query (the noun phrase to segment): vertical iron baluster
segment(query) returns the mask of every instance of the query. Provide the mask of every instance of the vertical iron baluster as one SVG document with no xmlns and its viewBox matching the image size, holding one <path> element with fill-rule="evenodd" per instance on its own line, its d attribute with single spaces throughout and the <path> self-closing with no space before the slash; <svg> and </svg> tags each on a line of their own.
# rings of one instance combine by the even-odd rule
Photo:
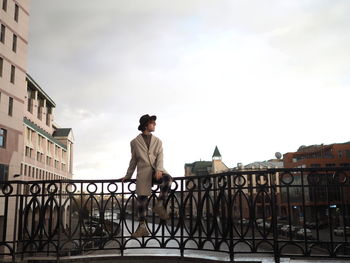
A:
<svg viewBox="0 0 350 263">
<path fill-rule="evenodd" d="M 277 217 L 276 208 L 277 204 L 276 199 L 276 186 L 274 180 L 272 180 L 271 176 L 271 172 L 270 175 L 270 180 L 271 198 L 272 218 L 271 225 L 272 223 L 273 236 L 273 240 L 274 240 L 273 244 L 274 256 L 275 262 L 278 263 L 280 262 L 280 256 L 278 242 L 277 222 Z M 276 179 L 276 174 L 274 174 L 275 176 Z"/>
<path fill-rule="evenodd" d="M 231 173 L 227 175 L 228 180 L 227 178 L 228 183 L 227 186 L 228 194 L 227 192 L 228 198 L 228 202 L 227 207 L 228 205 L 227 213 L 228 211 L 227 217 L 228 223 L 227 221 L 227 226 L 229 229 L 229 251 L 230 261 L 233 262 L 234 262 L 234 256 L 233 237 L 233 228 L 232 230 L 233 225 L 234 221 L 233 223 L 232 213 L 234 208 L 233 207 L 232 196 L 231 181 L 233 177 L 237 175 Z"/>
<path fill-rule="evenodd" d="M 124 222 L 126 225 L 126 220 L 125 216 L 126 208 L 124 204 L 125 203 L 124 196 L 124 182 L 121 183 L 122 195 L 121 213 L 120 223 L 121 225 L 121 249 L 120 247 L 121 256 L 124 256 L 125 243 L 124 238 Z"/>
<path fill-rule="evenodd" d="M 302 169 L 301 172 L 301 179 L 302 197 L 302 204 L 303 220 L 304 238 L 305 253 L 304 254 L 306 257 L 308 254 L 308 244 L 306 228 L 306 209 L 305 194 L 304 177 L 304 173 Z"/>
<path fill-rule="evenodd" d="M 332 215 L 332 211 L 330 208 L 330 189 L 332 189 L 332 184 L 329 182 L 331 178 L 329 178 L 328 170 L 325 171 L 326 185 L 326 194 L 327 200 L 328 218 L 329 227 L 330 243 L 331 249 L 330 256 L 336 256 L 334 255 L 333 232 L 333 228 Z M 329 244 L 328 241 L 327 243 Z"/>
<path fill-rule="evenodd" d="M 184 206 L 184 184 L 186 184 L 186 179 L 180 179 L 181 181 L 181 189 L 180 208 L 181 208 L 179 212 L 180 216 L 179 221 L 180 219 L 180 256 L 183 257 L 184 257 L 184 235 L 183 237 L 184 231 L 184 216 L 186 208 Z"/>
</svg>

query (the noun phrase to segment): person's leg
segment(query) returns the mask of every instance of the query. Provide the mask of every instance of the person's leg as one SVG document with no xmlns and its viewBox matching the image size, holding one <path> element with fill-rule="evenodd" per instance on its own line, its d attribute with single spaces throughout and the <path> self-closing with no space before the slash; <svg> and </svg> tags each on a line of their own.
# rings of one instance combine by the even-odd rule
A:
<svg viewBox="0 0 350 263">
<path fill-rule="evenodd" d="M 146 220 L 147 209 L 147 205 L 148 197 L 146 196 L 138 196 L 138 211 L 139 221 L 141 222 L 145 222 Z"/>
<path fill-rule="evenodd" d="M 172 179 L 170 175 L 168 174 L 163 174 L 162 178 L 156 182 L 159 184 L 160 184 L 160 193 L 158 197 L 158 202 L 157 200 L 155 207 L 154 205 L 153 211 L 158 214 L 161 219 L 165 220 L 169 219 L 169 216 L 164 206 L 165 205 L 165 201 L 167 197 L 167 195 L 171 187 L 172 181 Z"/>
<path fill-rule="evenodd" d="M 136 238 L 141 237 L 148 236 L 149 234 L 146 224 L 147 205 L 148 197 L 146 196 L 138 196 L 138 208 L 139 224 L 137 229 L 132 235 L 132 237 Z"/>
<path fill-rule="evenodd" d="M 172 182 L 172 177 L 168 174 L 163 174 L 162 179 L 161 177 L 160 189 L 160 193 L 158 199 L 162 201 L 164 204 L 164 202 L 166 199 L 167 195 L 170 190 Z"/>
</svg>

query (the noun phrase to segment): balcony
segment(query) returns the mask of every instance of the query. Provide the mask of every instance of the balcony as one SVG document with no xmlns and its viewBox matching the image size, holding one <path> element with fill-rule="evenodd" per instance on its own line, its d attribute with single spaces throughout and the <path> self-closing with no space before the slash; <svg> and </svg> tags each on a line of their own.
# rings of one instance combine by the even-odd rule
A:
<svg viewBox="0 0 350 263">
<path fill-rule="evenodd" d="M 194 255 L 205 258 L 212 256 L 227 261 L 238 261 L 243 257 L 270 257 L 276 262 L 285 257 L 306 259 L 321 258 L 350 260 L 350 198 L 349 167 L 333 168 L 335 167 L 308 169 L 277 169 L 238 171 L 206 176 L 175 178 L 166 201 L 166 207 L 170 216 L 169 220 L 160 220 L 151 209 L 157 199 L 159 187 L 154 186 L 148 200 L 147 226 L 151 236 L 135 239 L 130 236 L 138 226 L 136 185 L 133 179 L 123 184 L 115 180 L 80 180 L 34 181 L 28 182 L 18 181 L 0 182 L 0 257 L 15 262 L 25 260 L 52 259 L 56 260 L 84 258 L 116 257 L 121 260 L 134 256 L 147 255 L 151 258 L 157 253 L 166 256 L 173 256 L 185 259 Z M 323 197 L 318 199 L 316 195 L 321 192 Z"/>
</svg>

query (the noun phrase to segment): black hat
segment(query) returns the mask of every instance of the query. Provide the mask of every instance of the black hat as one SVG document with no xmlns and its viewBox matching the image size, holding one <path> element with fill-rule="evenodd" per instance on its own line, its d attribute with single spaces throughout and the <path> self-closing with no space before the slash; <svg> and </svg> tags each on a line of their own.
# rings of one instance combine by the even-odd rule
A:
<svg viewBox="0 0 350 263">
<path fill-rule="evenodd" d="M 145 115 L 143 115 L 140 119 L 139 121 L 140 125 L 138 126 L 138 130 L 143 131 L 144 129 L 144 128 L 148 122 L 148 121 L 153 120 L 155 121 L 157 118 L 155 115 L 151 116 L 147 114 Z"/>
</svg>

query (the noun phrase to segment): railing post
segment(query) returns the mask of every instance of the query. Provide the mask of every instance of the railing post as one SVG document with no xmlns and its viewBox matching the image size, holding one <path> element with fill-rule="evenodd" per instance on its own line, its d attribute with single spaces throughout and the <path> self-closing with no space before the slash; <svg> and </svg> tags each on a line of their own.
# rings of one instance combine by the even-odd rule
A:
<svg viewBox="0 0 350 263">
<path fill-rule="evenodd" d="M 228 181 L 227 185 L 228 197 L 228 207 L 227 211 L 228 213 L 227 218 L 228 216 L 229 237 L 229 250 L 230 258 L 231 262 L 234 262 L 234 255 L 233 236 L 233 221 L 232 214 L 234 207 L 233 208 L 232 195 L 232 187 L 231 182 L 232 184 L 232 178 L 234 181 L 235 176 L 237 176 L 237 174 L 235 175 L 231 173 L 229 173 L 227 181 Z"/>
<path fill-rule="evenodd" d="M 121 245 L 120 250 L 121 256 L 124 256 L 124 248 L 125 250 L 124 241 L 124 222 L 126 225 L 126 218 L 125 220 L 126 214 L 126 206 L 124 206 L 125 201 L 124 196 L 124 182 L 121 183 L 122 193 L 122 200 L 121 211 L 120 216 L 121 216 L 120 220 L 121 228 Z"/>
<path fill-rule="evenodd" d="M 19 217 L 17 212 L 19 211 L 18 207 L 19 197 L 20 196 L 19 191 L 19 185 L 20 185 L 17 181 L 16 186 L 16 196 L 15 213 L 14 226 L 13 243 L 13 249 L 12 262 L 14 263 L 15 261 L 16 256 L 17 252 L 17 245 L 16 247 L 17 239 L 17 221 L 21 220 L 21 217 Z"/>
<path fill-rule="evenodd" d="M 273 239 L 273 246 L 275 263 L 279 263 L 280 261 L 280 256 L 278 242 L 277 220 L 276 205 L 277 205 L 276 198 L 276 184 L 275 184 L 270 175 L 270 181 L 271 197 L 272 219 Z M 273 171 L 274 173 L 276 172 L 274 171 Z"/>
<path fill-rule="evenodd" d="M 60 251 L 61 239 L 60 241 L 61 235 L 61 223 L 62 217 L 61 219 L 62 207 L 62 183 L 60 180 L 58 190 L 59 203 L 58 208 L 57 220 L 58 230 L 57 249 L 57 257 L 56 259 L 57 263 L 61 262 L 60 261 Z M 44 193 L 44 188 L 43 190 L 43 195 Z M 43 185 L 44 187 L 44 184 Z"/>
<path fill-rule="evenodd" d="M 180 253 L 181 257 L 184 257 L 184 239 L 183 234 L 184 222 L 184 215 L 186 207 L 185 209 L 184 205 L 184 184 L 186 184 L 186 178 L 185 180 L 181 180 L 181 198 L 180 207 L 181 207 L 179 215 L 180 216 L 179 221 L 180 219 Z"/>
</svg>

